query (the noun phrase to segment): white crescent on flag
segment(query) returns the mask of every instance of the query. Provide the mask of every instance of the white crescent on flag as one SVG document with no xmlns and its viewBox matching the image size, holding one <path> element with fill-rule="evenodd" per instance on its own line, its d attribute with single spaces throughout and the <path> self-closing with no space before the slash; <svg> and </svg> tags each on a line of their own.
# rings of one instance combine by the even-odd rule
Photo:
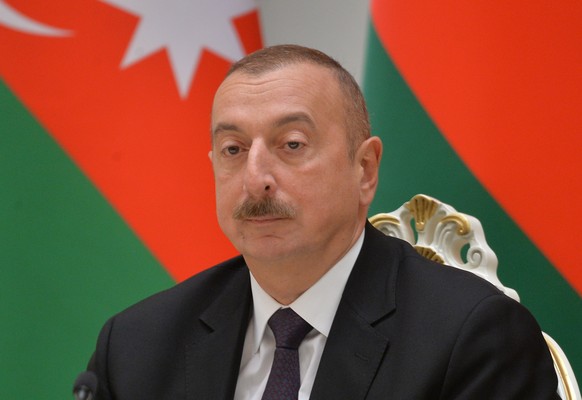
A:
<svg viewBox="0 0 582 400">
<path fill-rule="evenodd" d="M 3 0 L 0 0 L 0 24 L 11 29 L 30 34 L 42 36 L 53 36 L 57 37 L 62 36 L 69 36 L 73 34 L 71 31 L 53 27 L 37 21 L 17 11 Z"/>
<path fill-rule="evenodd" d="M 126 68 L 164 48 L 167 52 L 181 98 L 186 98 L 188 94 L 202 50 L 206 48 L 225 58 L 234 61 L 244 56 L 243 48 L 232 20 L 236 17 L 244 15 L 256 9 L 256 6 L 252 0 L 101 0 L 140 18 L 121 64 L 121 68 Z"/>
</svg>

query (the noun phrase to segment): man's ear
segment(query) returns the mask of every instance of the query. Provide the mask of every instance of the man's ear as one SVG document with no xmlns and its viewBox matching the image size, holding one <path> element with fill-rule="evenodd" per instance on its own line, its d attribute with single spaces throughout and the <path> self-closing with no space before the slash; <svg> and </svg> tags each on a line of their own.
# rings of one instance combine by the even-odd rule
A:
<svg viewBox="0 0 582 400">
<path fill-rule="evenodd" d="M 213 158 L 213 152 L 211 149 L 208 153 L 208 157 L 211 162 L 212 162 Z"/>
<path fill-rule="evenodd" d="M 383 146 L 380 138 L 376 136 L 372 136 L 363 142 L 360 146 L 356 155 L 356 160 L 359 165 L 361 173 L 360 180 L 360 203 L 365 206 L 370 205 L 374 197 L 378 184 L 379 168 L 382 155 Z"/>
</svg>

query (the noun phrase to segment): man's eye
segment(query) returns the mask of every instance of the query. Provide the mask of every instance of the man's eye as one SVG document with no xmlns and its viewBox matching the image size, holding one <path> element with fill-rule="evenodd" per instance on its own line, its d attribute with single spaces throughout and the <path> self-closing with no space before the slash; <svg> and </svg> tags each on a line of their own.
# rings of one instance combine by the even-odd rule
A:
<svg viewBox="0 0 582 400">
<path fill-rule="evenodd" d="M 294 150 L 298 149 L 303 145 L 299 142 L 297 142 L 291 141 L 293 142 L 288 142 L 287 145 L 290 149 Z"/>
<path fill-rule="evenodd" d="M 239 153 L 240 151 L 240 147 L 238 146 L 227 146 L 223 151 L 225 155 L 235 155 Z"/>
</svg>

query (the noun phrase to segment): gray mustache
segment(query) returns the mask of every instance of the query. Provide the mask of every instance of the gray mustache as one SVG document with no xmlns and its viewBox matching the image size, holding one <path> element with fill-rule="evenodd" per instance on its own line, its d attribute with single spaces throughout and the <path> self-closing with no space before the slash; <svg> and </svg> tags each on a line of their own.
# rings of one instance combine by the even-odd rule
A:
<svg viewBox="0 0 582 400">
<path fill-rule="evenodd" d="M 292 207 L 280 200 L 269 197 L 267 197 L 260 200 L 256 200 L 246 199 L 234 209 L 233 215 L 234 219 L 241 220 L 250 218 L 263 217 L 267 216 L 277 218 L 291 218 L 295 217 L 296 213 Z"/>
</svg>

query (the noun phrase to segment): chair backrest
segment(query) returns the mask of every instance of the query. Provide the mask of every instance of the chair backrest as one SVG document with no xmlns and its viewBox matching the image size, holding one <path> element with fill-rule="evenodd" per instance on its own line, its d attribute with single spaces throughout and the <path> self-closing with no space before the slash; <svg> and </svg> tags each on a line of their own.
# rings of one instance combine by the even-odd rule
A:
<svg viewBox="0 0 582 400">
<path fill-rule="evenodd" d="M 554 362 L 554 366 L 559 379 L 558 393 L 563 400 L 579 400 L 582 398 L 578 384 L 571 366 L 564 352 L 555 340 L 545 332 L 543 332 L 544 337 L 549 348 Z"/>
<path fill-rule="evenodd" d="M 469 215 L 458 212 L 451 206 L 429 196 L 418 194 L 393 212 L 378 214 L 369 219 L 372 224 L 387 235 L 396 237 L 411 243 L 420 254 L 435 261 L 472 272 L 492 283 L 507 295 L 519 301 L 519 297 L 516 291 L 503 285 L 497 276 L 498 259 L 486 241 L 482 226 L 479 220 Z"/>
<path fill-rule="evenodd" d="M 373 225 L 387 235 L 402 239 L 412 244 L 420 254 L 435 261 L 472 272 L 493 284 L 508 296 L 518 301 L 520 300 L 516 291 L 503 285 L 497 275 L 498 260 L 494 252 L 487 244 L 481 223 L 477 218 L 457 211 L 453 207 L 427 195 L 417 194 L 395 211 L 387 213 L 376 214 L 369 219 Z M 551 353 L 559 380 L 558 393 L 563 400 L 582 400 L 579 388 L 569 361 L 560 347 L 548 334 L 543 333 Z"/>
</svg>

